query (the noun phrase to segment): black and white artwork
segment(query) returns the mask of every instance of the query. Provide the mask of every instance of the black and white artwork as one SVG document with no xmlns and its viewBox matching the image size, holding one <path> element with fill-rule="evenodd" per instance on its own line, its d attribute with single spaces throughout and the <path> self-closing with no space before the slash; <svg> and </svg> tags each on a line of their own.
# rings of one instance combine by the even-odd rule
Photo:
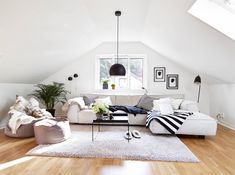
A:
<svg viewBox="0 0 235 175">
<path fill-rule="evenodd" d="M 154 67 L 154 82 L 165 82 L 165 72 L 166 68 L 164 67 Z"/>
<path fill-rule="evenodd" d="M 177 74 L 167 74 L 166 88 L 169 89 L 178 89 L 179 85 L 179 75 Z"/>
</svg>

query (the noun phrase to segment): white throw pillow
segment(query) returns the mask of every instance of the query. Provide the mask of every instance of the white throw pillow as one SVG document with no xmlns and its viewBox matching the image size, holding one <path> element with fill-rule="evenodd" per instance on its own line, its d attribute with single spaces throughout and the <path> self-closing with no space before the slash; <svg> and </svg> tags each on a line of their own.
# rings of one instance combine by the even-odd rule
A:
<svg viewBox="0 0 235 175">
<path fill-rule="evenodd" d="M 199 112 L 199 110 L 197 102 L 188 100 L 183 100 L 183 101 L 180 106 L 180 109 L 183 110 L 195 112 Z"/>
<path fill-rule="evenodd" d="M 99 98 L 95 99 L 96 104 L 97 103 L 101 103 L 105 104 L 109 106 L 110 105 L 112 105 L 112 101 L 111 101 L 110 97 L 105 97 L 103 98 Z"/>
<path fill-rule="evenodd" d="M 160 112 L 161 114 L 166 115 L 173 114 L 174 112 L 171 104 L 169 103 L 161 103 L 159 104 Z"/>
<path fill-rule="evenodd" d="M 178 110 L 179 109 L 181 104 L 183 101 L 183 99 L 176 99 L 172 98 L 171 100 L 171 104 L 174 110 Z"/>
<path fill-rule="evenodd" d="M 159 106 L 160 100 L 153 100 L 153 106 L 152 110 L 157 111 L 161 110 L 160 109 Z"/>
<path fill-rule="evenodd" d="M 154 100 L 153 103 L 153 107 L 152 111 L 153 110 L 159 111 L 160 110 L 159 105 L 161 103 L 170 103 L 173 109 L 173 110 L 177 110 L 179 109 L 181 104 L 183 100 L 184 99 L 176 99 L 172 98 L 168 97 L 170 98 L 162 98 L 158 100 Z"/>
<path fill-rule="evenodd" d="M 171 99 L 169 98 L 161 98 L 158 100 L 154 100 L 153 103 L 153 109 L 151 110 L 160 111 L 160 109 L 159 104 L 162 103 L 171 103 Z"/>
</svg>

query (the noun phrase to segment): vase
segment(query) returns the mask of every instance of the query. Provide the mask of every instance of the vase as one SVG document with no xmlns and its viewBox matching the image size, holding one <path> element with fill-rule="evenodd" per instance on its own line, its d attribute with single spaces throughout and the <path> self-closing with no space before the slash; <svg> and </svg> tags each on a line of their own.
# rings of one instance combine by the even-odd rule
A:
<svg viewBox="0 0 235 175">
<path fill-rule="evenodd" d="M 108 89 L 108 83 L 103 83 L 103 89 Z"/>
<path fill-rule="evenodd" d="M 98 120 L 101 120 L 103 118 L 103 114 L 100 114 L 96 113 L 96 116 Z"/>
<path fill-rule="evenodd" d="M 49 114 L 50 112 L 52 116 L 55 117 L 55 109 L 46 109 L 47 112 L 48 110 Z"/>
</svg>

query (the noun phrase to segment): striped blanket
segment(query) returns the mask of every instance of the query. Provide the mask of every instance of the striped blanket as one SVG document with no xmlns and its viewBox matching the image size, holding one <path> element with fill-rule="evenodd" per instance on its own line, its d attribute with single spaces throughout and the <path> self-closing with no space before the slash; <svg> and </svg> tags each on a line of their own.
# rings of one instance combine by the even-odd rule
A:
<svg viewBox="0 0 235 175">
<path fill-rule="evenodd" d="M 193 114 L 192 112 L 174 112 L 174 114 L 167 115 L 163 115 L 158 111 L 152 111 L 148 113 L 146 123 L 146 127 L 148 128 L 151 122 L 154 120 L 158 121 L 158 122 L 172 134 L 175 134 L 178 129 L 182 126 L 184 122 L 187 118 L 189 116 Z"/>
</svg>

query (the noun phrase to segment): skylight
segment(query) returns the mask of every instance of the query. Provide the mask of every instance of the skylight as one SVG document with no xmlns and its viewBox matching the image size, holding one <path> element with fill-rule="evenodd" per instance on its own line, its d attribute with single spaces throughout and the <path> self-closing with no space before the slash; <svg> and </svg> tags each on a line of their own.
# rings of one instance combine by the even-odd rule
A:
<svg viewBox="0 0 235 175">
<path fill-rule="evenodd" d="M 234 40 L 235 40 L 235 0 L 197 0 L 189 10 L 188 12 L 192 15 L 198 18 L 209 25 L 226 35 Z"/>
</svg>

